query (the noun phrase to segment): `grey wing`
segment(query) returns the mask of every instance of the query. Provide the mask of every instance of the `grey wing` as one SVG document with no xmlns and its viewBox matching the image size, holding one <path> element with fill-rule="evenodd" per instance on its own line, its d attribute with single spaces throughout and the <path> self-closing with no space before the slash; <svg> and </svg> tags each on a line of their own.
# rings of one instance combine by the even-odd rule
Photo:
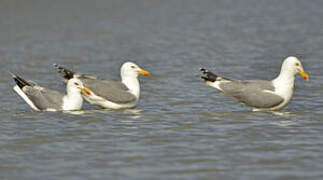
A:
<svg viewBox="0 0 323 180">
<path fill-rule="evenodd" d="M 220 85 L 226 95 L 230 96 L 234 98 L 240 102 L 249 106 L 259 108 L 271 108 L 276 106 L 282 103 L 284 99 L 280 96 L 269 92 L 267 91 L 274 91 L 274 87 L 272 85 L 270 81 L 231 81 L 233 82 L 223 83 Z"/>
<path fill-rule="evenodd" d="M 129 90 L 123 83 L 115 81 L 108 80 L 96 79 L 83 78 L 81 79 L 85 87 L 89 88 L 92 91 L 98 96 L 102 97 L 112 102 L 121 104 L 130 103 L 136 101 L 136 97 L 127 90 Z"/>
<path fill-rule="evenodd" d="M 62 110 L 63 100 L 63 95 L 60 93 L 56 91 L 44 88 L 37 87 L 33 86 L 25 86 L 23 89 L 23 90 L 26 95 L 34 104 L 37 108 L 41 110 L 50 109 Z"/>
<path fill-rule="evenodd" d="M 84 80 L 82 79 L 101 79 L 93 75 L 87 74 L 75 74 L 74 77 Z"/>
<path fill-rule="evenodd" d="M 77 78 L 82 80 L 87 79 L 100 79 L 97 77 L 92 75 L 86 74 L 79 74 L 75 73 L 74 75 L 73 73 L 73 78 Z M 66 85 L 69 79 L 63 77 L 63 81 Z"/>
</svg>

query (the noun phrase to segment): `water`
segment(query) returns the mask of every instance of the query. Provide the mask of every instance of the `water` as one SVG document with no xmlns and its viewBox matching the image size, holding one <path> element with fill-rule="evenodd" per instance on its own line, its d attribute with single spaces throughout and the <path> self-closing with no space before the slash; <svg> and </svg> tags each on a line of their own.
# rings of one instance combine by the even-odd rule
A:
<svg viewBox="0 0 323 180">
<path fill-rule="evenodd" d="M 322 62 L 323 52 L 322 1 L 261 1 L 255 0 L 235 1 L 231 0 L 215 1 L 180 0 L 176 1 L 140 0 L 78 1 L 20 1 L 8 0 L 2 2 L 0 8 L 0 88 L 1 94 L 0 119 L 0 179 L 245 179 L 323 179 L 323 133 Z M 150 77 L 140 77 L 142 87 L 141 100 L 136 109 L 112 111 L 84 104 L 85 111 L 73 113 L 34 112 L 11 90 L 13 83 L 8 71 L 17 72 L 27 79 L 31 79 L 42 85 L 64 92 L 64 87 L 51 64 L 58 63 L 77 71 L 96 75 L 106 78 L 118 79 L 120 65 L 129 58 L 152 73 Z M 294 98 L 284 110 L 278 113 L 253 112 L 213 89 L 204 85 L 200 79 L 199 68 L 206 67 L 224 76 L 242 79 L 272 79 L 280 70 L 282 59 L 289 55 L 299 56 L 311 80 L 307 82 L 297 76 Z"/>
</svg>

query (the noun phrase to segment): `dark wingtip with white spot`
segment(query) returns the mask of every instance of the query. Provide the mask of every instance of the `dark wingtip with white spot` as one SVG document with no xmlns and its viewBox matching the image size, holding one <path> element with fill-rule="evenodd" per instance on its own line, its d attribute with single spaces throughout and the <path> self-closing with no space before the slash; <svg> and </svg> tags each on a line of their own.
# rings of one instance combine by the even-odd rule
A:
<svg viewBox="0 0 323 180">
<path fill-rule="evenodd" d="M 12 77 L 17 85 L 21 88 L 23 88 L 25 86 L 31 86 L 31 84 L 22 78 L 15 74 L 10 72 L 10 73 L 12 76 Z"/>
<path fill-rule="evenodd" d="M 200 71 L 206 76 L 201 76 L 201 80 L 202 79 L 205 81 L 209 81 L 213 82 L 216 81 L 216 80 L 218 76 L 214 74 L 213 73 L 208 71 L 208 70 L 204 68 L 200 68 Z"/>
<path fill-rule="evenodd" d="M 200 71 L 204 73 L 207 73 L 208 71 L 208 70 L 204 68 L 200 68 Z"/>
<path fill-rule="evenodd" d="M 205 81 L 209 81 L 207 77 L 203 76 L 200 77 L 200 78 Z"/>
<path fill-rule="evenodd" d="M 64 79 L 68 80 L 74 77 L 74 72 L 70 70 L 69 70 L 66 68 L 56 63 L 54 63 L 53 66 L 57 69 L 58 73 L 61 73 Z"/>
</svg>

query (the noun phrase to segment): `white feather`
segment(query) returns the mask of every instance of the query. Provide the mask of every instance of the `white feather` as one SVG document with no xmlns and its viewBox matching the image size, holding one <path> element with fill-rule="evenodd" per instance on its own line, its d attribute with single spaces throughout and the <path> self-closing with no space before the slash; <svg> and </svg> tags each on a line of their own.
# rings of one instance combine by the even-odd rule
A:
<svg viewBox="0 0 323 180">
<path fill-rule="evenodd" d="M 40 111 L 34 104 L 26 95 L 21 89 L 18 85 L 16 85 L 13 87 L 14 91 L 16 91 L 18 95 L 20 95 L 31 108 L 37 111 Z"/>
</svg>

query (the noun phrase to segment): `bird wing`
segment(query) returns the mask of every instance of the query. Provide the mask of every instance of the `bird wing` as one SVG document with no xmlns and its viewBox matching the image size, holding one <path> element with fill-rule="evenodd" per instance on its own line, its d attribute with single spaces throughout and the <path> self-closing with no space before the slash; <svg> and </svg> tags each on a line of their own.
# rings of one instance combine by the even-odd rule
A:
<svg viewBox="0 0 323 180">
<path fill-rule="evenodd" d="M 82 81 L 85 87 L 89 88 L 92 91 L 98 96 L 99 96 L 109 101 L 120 104 L 130 103 L 136 101 L 136 97 L 131 93 L 130 94 L 129 90 L 126 85 L 120 82 L 109 80 L 98 79 L 88 78 L 80 78 Z"/>
<path fill-rule="evenodd" d="M 38 86 L 25 86 L 24 88 L 23 86 L 23 91 L 26 95 L 34 104 L 38 109 L 43 110 L 49 109 L 62 110 L 63 100 L 63 95 L 57 91 L 53 90 L 52 90 Z"/>
<path fill-rule="evenodd" d="M 252 80 L 250 81 L 234 81 L 224 82 L 220 84 L 221 89 L 222 89 L 225 94 L 232 97 L 238 101 L 249 106 L 259 108 L 271 108 L 276 106 L 282 103 L 284 100 L 282 97 L 274 93 L 275 88 L 274 87 L 271 81 Z"/>
</svg>

